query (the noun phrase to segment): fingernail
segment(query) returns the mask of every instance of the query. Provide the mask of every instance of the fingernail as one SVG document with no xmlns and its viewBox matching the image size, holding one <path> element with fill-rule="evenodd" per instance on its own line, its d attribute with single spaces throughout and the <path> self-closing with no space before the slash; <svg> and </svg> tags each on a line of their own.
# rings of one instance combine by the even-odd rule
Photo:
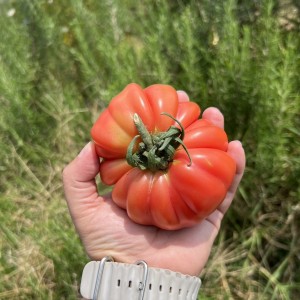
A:
<svg viewBox="0 0 300 300">
<path fill-rule="evenodd" d="M 187 96 L 187 93 L 183 90 L 177 90 L 178 93 L 186 94 Z"/>
<path fill-rule="evenodd" d="M 78 155 L 78 157 L 80 157 L 84 155 L 85 155 L 85 153 L 89 150 L 90 146 L 90 143 L 92 142 L 88 142 L 80 152 Z"/>
<path fill-rule="evenodd" d="M 242 147 L 243 146 L 241 141 L 239 140 L 235 140 L 235 142 L 239 143 Z"/>
<path fill-rule="evenodd" d="M 187 102 L 189 101 L 189 97 L 187 93 L 185 91 L 181 90 L 177 90 L 178 95 L 180 95 L 180 100 L 183 102 Z"/>
</svg>

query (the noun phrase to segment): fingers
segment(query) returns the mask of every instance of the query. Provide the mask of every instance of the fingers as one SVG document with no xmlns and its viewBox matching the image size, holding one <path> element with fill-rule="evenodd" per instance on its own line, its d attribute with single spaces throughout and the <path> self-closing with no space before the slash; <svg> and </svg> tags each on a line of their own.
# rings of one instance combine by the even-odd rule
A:
<svg viewBox="0 0 300 300">
<path fill-rule="evenodd" d="M 189 97 L 187 93 L 185 91 L 179 90 L 177 92 L 179 102 L 187 102 L 189 101 Z"/>
<path fill-rule="evenodd" d="M 227 152 L 236 162 L 236 174 L 229 190 L 226 197 L 220 206 L 219 209 L 224 215 L 226 211 L 227 211 L 233 199 L 240 182 L 243 176 L 245 168 L 246 161 L 244 149 L 243 148 L 241 142 L 237 141 L 233 141 L 229 143 Z"/>
<path fill-rule="evenodd" d="M 214 107 L 210 107 L 205 110 L 202 115 L 202 118 L 208 120 L 215 125 L 221 128 L 224 128 L 224 118 L 222 113 L 218 109 Z"/>
<path fill-rule="evenodd" d="M 224 119 L 223 115 L 219 110 L 219 109 L 213 107 L 209 107 L 211 108 L 207 108 L 203 113 L 201 118 L 206 119 L 213 123 L 215 125 L 221 128 L 224 128 Z M 189 97 L 187 93 L 185 91 L 179 90 L 177 92 L 179 102 L 187 102 L 189 101 Z"/>
<path fill-rule="evenodd" d="M 235 193 L 244 172 L 246 160 L 244 150 L 240 141 L 233 141 L 229 143 L 227 152 L 236 162 L 237 167 L 236 171 L 236 175 L 234 179 L 233 183 L 230 189 L 230 191 L 233 195 Z M 222 128 L 224 127 L 224 118 L 223 114 L 219 111 L 219 109 L 212 107 L 210 107 L 203 112 L 202 118 L 210 121 L 215 125 Z"/>
<path fill-rule="evenodd" d="M 99 172 L 99 161 L 98 157 L 96 153 L 94 144 L 91 142 L 85 146 L 77 157 L 64 169 L 63 174 L 63 179 L 65 195 L 72 216 L 79 214 L 83 209 L 95 207 L 99 202 L 95 200 L 99 198 L 96 185 L 95 178 Z"/>
</svg>

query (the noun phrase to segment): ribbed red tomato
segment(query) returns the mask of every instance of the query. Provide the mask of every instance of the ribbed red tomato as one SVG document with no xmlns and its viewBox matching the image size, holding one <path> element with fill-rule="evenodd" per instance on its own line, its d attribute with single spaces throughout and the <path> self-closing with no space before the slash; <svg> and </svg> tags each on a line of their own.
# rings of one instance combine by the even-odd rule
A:
<svg viewBox="0 0 300 300">
<path fill-rule="evenodd" d="M 109 185 L 114 185 L 112 193 L 112 199 L 119 207 L 126 209 L 129 217 L 138 224 L 153 225 L 165 229 L 172 230 L 191 226 L 201 221 L 214 211 L 223 200 L 232 182 L 236 169 L 235 161 L 227 154 L 228 140 L 225 131 L 204 119 L 199 119 L 200 108 L 195 102 L 179 102 L 177 92 L 172 86 L 156 84 L 143 89 L 138 85 L 133 83 L 127 86 L 121 93 L 112 99 L 107 109 L 102 112 L 91 130 L 91 134 L 95 144 L 98 156 L 102 158 L 100 165 L 100 175 L 103 182 Z"/>
</svg>

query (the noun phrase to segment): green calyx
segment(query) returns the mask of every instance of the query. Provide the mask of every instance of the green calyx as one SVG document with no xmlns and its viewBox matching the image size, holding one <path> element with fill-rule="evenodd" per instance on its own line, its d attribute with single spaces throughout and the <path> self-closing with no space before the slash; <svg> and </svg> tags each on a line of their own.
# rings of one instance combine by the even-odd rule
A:
<svg viewBox="0 0 300 300">
<path fill-rule="evenodd" d="M 149 133 L 138 114 L 135 113 L 133 117 L 133 121 L 139 133 L 139 134 L 134 137 L 128 147 L 126 158 L 129 165 L 140 168 L 142 170 L 148 170 L 152 171 L 165 170 L 168 168 L 170 162 L 172 162 L 177 148 L 182 145 L 190 159 L 189 166 L 191 165 L 191 159 L 187 149 L 183 143 L 184 133 L 184 129 L 180 122 L 170 115 L 166 113 L 161 113 L 173 119 L 180 127 L 171 126 L 167 131 L 153 134 Z M 136 148 L 137 141 L 140 137 L 141 141 Z M 137 148 L 136 152 L 133 151 Z"/>
</svg>

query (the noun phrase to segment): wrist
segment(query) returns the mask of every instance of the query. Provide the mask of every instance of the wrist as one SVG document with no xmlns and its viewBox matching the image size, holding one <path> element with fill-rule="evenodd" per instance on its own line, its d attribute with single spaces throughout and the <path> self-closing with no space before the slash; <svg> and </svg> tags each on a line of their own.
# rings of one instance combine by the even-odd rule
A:
<svg viewBox="0 0 300 300">
<path fill-rule="evenodd" d="M 83 271 L 80 292 L 84 298 L 88 299 L 103 300 L 116 299 L 145 300 L 149 299 L 162 300 L 166 299 L 170 300 L 181 299 L 187 300 L 192 299 L 196 299 L 201 285 L 201 280 L 195 276 L 186 275 L 168 270 L 150 267 L 143 260 L 132 264 L 114 262 L 110 257 L 106 257 L 100 261 L 92 261 L 87 264 Z"/>
</svg>

